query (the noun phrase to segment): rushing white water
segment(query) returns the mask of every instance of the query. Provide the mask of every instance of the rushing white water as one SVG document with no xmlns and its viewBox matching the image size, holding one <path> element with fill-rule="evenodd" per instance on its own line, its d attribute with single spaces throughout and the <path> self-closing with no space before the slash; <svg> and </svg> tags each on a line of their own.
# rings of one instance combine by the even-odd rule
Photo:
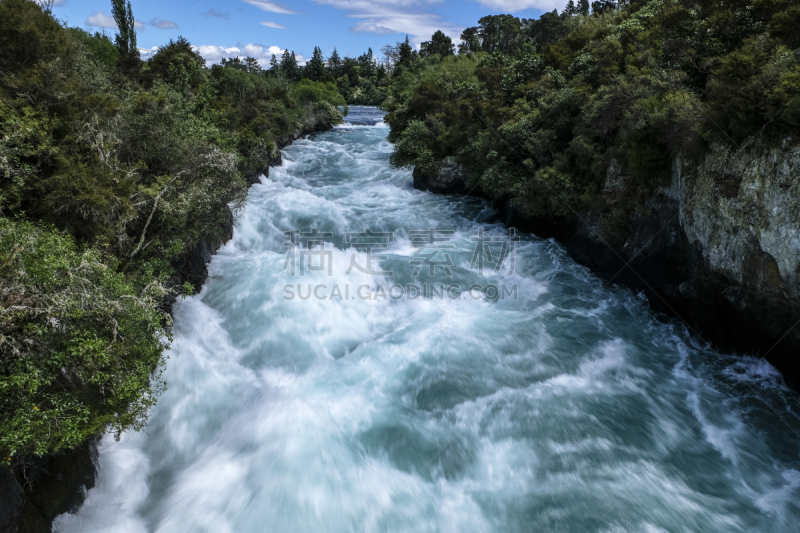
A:
<svg viewBox="0 0 800 533">
<path fill-rule="evenodd" d="M 97 484 L 77 514 L 60 516 L 54 529 L 60 532 L 519 532 L 596 532 L 796 531 L 800 522 L 800 402 L 767 363 L 721 355 L 694 344 L 679 325 L 657 321 L 641 298 L 626 290 L 608 287 L 572 261 L 555 242 L 525 235 L 516 243 L 514 273 L 491 271 L 472 268 L 475 235 L 506 236 L 482 199 L 439 196 L 411 189 L 409 172 L 389 167 L 391 148 L 377 109 L 354 108 L 346 126 L 299 141 L 284 151 L 284 165 L 251 189 L 247 207 L 230 242 L 212 259 L 211 277 L 199 295 L 179 302 L 175 308 L 176 337 L 165 374 L 168 386 L 144 431 L 102 440 Z M 412 230 L 452 230 L 452 277 L 436 267 L 436 283 L 517 286 L 518 298 L 381 297 L 379 286 L 434 281 L 412 275 Z M 286 266 L 285 230 L 332 232 L 332 271 L 310 270 L 292 276 Z M 372 261 L 373 270 L 394 270 L 394 278 L 379 278 L 347 267 L 353 254 L 345 234 L 365 230 L 395 232 L 385 260 Z M 326 285 L 317 293 L 328 298 L 287 299 L 286 285 Z M 351 298 L 330 298 L 334 284 Z M 365 252 L 354 256 L 365 267 Z"/>
</svg>

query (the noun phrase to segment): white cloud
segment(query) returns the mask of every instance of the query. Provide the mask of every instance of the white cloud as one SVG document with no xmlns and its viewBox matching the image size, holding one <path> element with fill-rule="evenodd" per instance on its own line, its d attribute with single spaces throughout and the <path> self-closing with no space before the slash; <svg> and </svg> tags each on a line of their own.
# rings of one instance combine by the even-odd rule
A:
<svg viewBox="0 0 800 533">
<path fill-rule="evenodd" d="M 88 26 L 104 28 L 117 30 L 117 26 L 112 16 L 104 15 L 103 11 L 98 11 L 98 12 L 89 16 L 85 23 Z M 145 26 L 143 22 L 135 19 L 134 25 L 136 29 L 143 30 Z"/>
<path fill-rule="evenodd" d="M 299 14 L 301 13 L 285 5 L 280 2 L 268 0 L 243 0 L 244 2 L 252 5 L 266 11 L 282 14 Z"/>
<path fill-rule="evenodd" d="M 561 10 L 566 5 L 567 1 L 557 0 L 479 0 L 480 4 L 493 9 L 496 9 L 511 13 L 527 9 L 538 9 L 546 11 L 551 11 L 554 9 Z"/>
<path fill-rule="evenodd" d="M 162 20 L 154 18 L 148 23 L 152 26 L 158 27 L 163 30 L 168 29 L 173 29 L 178 28 L 178 24 L 174 22 L 167 20 Z"/>
<path fill-rule="evenodd" d="M 350 29 L 355 32 L 367 32 L 379 34 L 398 34 L 398 40 L 403 39 L 405 34 L 409 34 L 414 44 L 418 44 L 429 39 L 438 29 L 457 41 L 464 27 L 447 21 L 438 15 L 425 12 L 429 6 L 442 1 L 437 0 L 313 0 L 317 3 L 348 11 L 349 18 L 362 19 Z"/>
<path fill-rule="evenodd" d="M 398 32 L 391 28 L 383 25 L 380 20 L 369 19 L 357 23 L 357 24 L 350 29 L 355 32 L 369 32 L 379 34 L 393 34 Z"/>
<path fill-rule="evenodd" d="M 159 49 L 159 47 L 155 46 L 151 47 L 153 48 L 148 49 L 142 48 L 138 48 L 138 50 L 142 59 L 146 60 L 153 56 Z"/>
<path fill-rule="evenodd" d="M 280 29 L 288 29 L 284 26 L 270 21 L 260 22 L 261 25 L 273 28 Z"/>
<path fill-rule="evenodd" d="M 117 26 L 113 18 L 107 15 L 100 11 L 88 17 L 85 23 L 88 26 L 100 27 L 102 28 L 117 29 Z"/>
<path fill-rule="evenodd" d="M 276 55 L 279 59 L 284 50 L 277 46 L 271 46 L 267 47 L 259 44 L 248 44 L 241 47 L 225 47 L 210 45 L 203 45 L 195 48 L 206 61 L 207 66 L 217 63 L 223 58 L 228 58 L 238 57 L 242 59 L 246 57 L 252 57 L 257 59 L 262 68 L 269 68 L 269 62 L 272 55 Z M 304 65 L 307 61 L 303 56 L 295 55 L 299 64 Z"/>
</svg>

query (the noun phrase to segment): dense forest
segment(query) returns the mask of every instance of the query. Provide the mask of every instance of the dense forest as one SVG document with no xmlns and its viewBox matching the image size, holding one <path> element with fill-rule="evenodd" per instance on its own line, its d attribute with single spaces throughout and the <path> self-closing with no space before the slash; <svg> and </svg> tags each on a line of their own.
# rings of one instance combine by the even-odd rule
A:
<svg viewBox="0 0 800 533">
<path fill-rule="evenodd" d="M 334 83 L 264 72 L 254 60 L 233 60 L 208 68 L 189 42 L 181 38 L 166 44 L 148 61 L 140 60 L 130 2 L 113 0 L 112 9 L 119 31 L 115 39 L 66 26 L 32 0 L 0 0 L 0 455 L 7 466 L 20 466 L 29 458 L 73 447 L 101 432 L 141 428 L 163 382 L 158 378 L 170 340 L 170 302 L 196 289 L 176 276 L 174 262 L 193 249 L 200 238 L 215 238 L 225 233 L 245 200 L 247 185 L 293 136 L 341 122 L 347 104 Z"/>
<path fill-rule="evenodd" d="M 649 0 L 588 2 L 571 0 L 560 14 L 554 11 L 532 21 L 507 15 L 487 16 L 463 32 L 457 49 L 444 34 L 436 34 L 419 52 L 403 47 L 382 107 L 389 111 L 390 139 L 395 143 L 394 164 L 414 168 L 415 174 L 437 175 L 445 165 L 458 165 L 467 175 L 467 190 L 503 202 L 530 217 L 568 216 L 589 209 L 602 214 L 602 231 L 610 242 L 627 233 L 631 213 L 658 187 L 669 185 L 673 161 L 678 158 L 685 162 L 699 161 L 715 142 L 738 147 L 755 139 L 773 145 L 800 130 L 800 3 L 796 0 Z"/>
</svg>

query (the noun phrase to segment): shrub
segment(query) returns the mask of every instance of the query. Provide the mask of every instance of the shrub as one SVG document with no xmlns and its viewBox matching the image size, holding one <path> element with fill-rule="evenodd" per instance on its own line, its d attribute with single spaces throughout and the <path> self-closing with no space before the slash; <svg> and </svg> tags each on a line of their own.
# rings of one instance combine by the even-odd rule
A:
<svg viewBox="0 0 800 533">
<path fill-rule="evenodd" d="M 169 337 L 160 324 L 166 317 L 156 307 L 165 289 L 154 279 L 142 278 L 133 283 L 116 270 L 116 259 L 102 255 L 97 249 L 77 246 L 73 239 L 52 228 L 40 228 L 26 222 L 0 218 L 0 310 L 0 452 L 4 458 L 20 454 L 42 454 L 76 446 L 92 435 L 109 429 L 116 432 L 141 428 L 161 386 L 158 372 Z"/>
</svg>

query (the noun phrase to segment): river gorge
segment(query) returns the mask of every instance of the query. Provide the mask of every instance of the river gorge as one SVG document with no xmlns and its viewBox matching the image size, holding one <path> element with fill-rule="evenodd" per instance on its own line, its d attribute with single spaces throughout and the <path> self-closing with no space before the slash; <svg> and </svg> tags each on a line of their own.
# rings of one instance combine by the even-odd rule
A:
<svg viewBox="0 0 800 533">
<path fill-rule="evenodd" d="M 232 238 L 212 259 L 209 278 L 198 295 L 177 301 L 173 309 L 175 337 L 164 374 L 167 385 L 144 430 L 101 441 L 96 484 L 77 513 L 60 515 L 53 529 L 59 532 L 506 532 L 539 531 L 562 532 L 794 531 L 800 519 L 800 397 L 783 384 L 780 374 L 765 361 L 721 353 L 699 343 L 679 321 L 655 315 L 643 294 L 605 283 L 573 260 L 558 242 L 508 230 L 485 199 L 439 195 L 413 189 L 411 172 L 392 168 L 382 111 L 353 106 L 345 125 L 302 139 L 282 151 L 283 164 L 253 186 Z"/>
</svg>

